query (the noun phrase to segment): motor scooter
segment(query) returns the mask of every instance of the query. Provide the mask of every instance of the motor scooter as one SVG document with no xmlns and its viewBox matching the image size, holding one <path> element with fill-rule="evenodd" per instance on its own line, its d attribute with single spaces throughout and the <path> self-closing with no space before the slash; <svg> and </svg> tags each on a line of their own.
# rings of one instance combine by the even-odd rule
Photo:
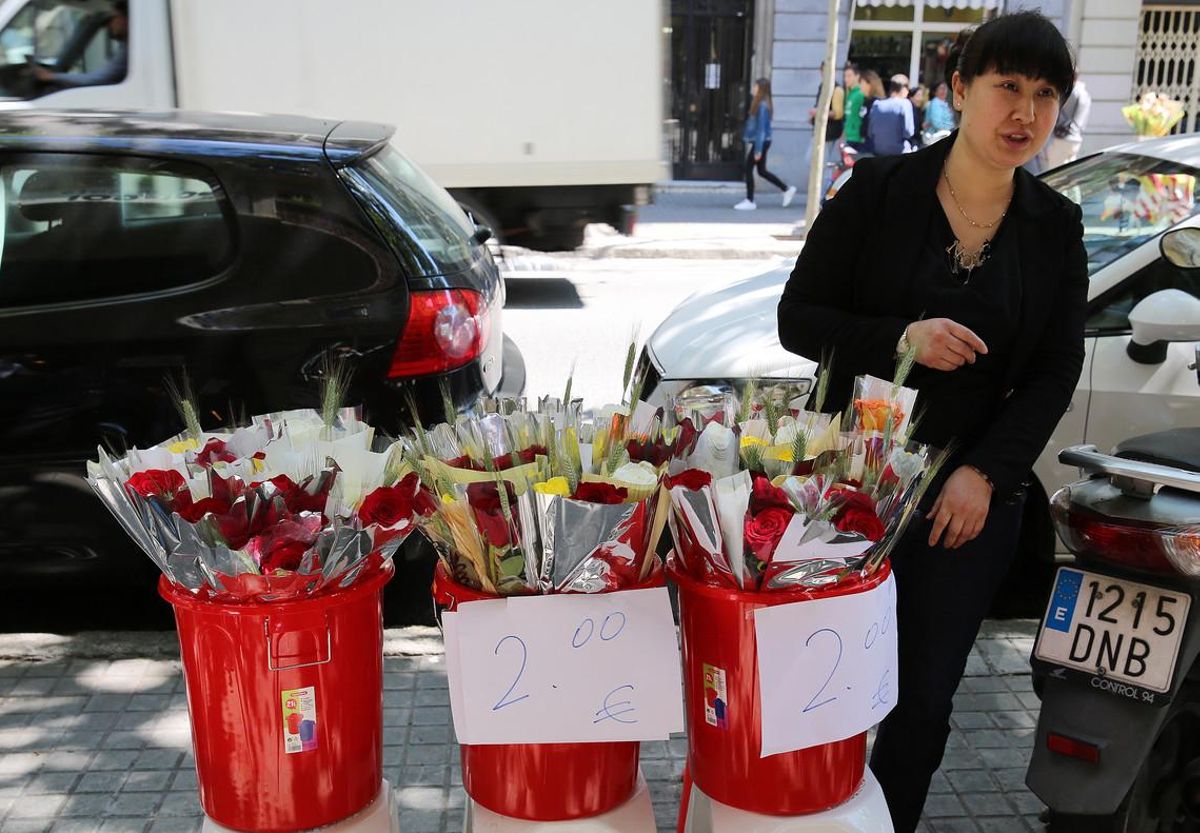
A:
<svg viewBox="0 0 1200 833">
<path fill-rule="evenodd" d="M 1061 488 L 1051 499 L 1051 513 L 1060 536 L 1074 556 L 1073 562 L 1059 568 L 1031 658 L 1035 689 L 1043 699 L 1026 784 L 1049 808 L 1044 817 L 1050 833 L 1166 833 L 1170 831 L 1200 831 L 1200 587 L 1200 428 L 1182 428 L 1137 437 L 1120 443 L 1112 454 L 1101 454 L 1092 446 L 1076 446 L 1060 452 L 1059 462 L 1079 467 L 1088 478 Z"/>
</svg>

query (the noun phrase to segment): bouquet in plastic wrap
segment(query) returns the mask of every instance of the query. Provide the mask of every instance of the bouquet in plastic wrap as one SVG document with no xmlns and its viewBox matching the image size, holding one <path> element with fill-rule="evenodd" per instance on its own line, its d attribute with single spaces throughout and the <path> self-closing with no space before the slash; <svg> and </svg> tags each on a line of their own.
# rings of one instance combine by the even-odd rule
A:
<svg viewBox="0 0 1200 833">
<path fill-rule="evenodd" d="M 543 398 L 532 411 L 519 399 L 486 402 L 482 414 L 462 415 L 428 429 L 414 428 L 410 464 L 436 498 L 436 510 L 415 519 L 456 581 L 483 592 L 506 595 L 612 591 L 639 585 L 661 568 L 655 549 L 666 522 L 666 504 L 660 500 L 661 478 L 670 455 L 661 427 L 661 415 L 644 407 L 608 406 L 595 419 L 583 418 L 580 401 L 570 399 L 570 385 L 563 399 Z"/>
<path fill-rule="evenodd" d="M 899 538 L 945 455 L 910 441 L 916 392 L 902 385 L 911 358 L 892 382 L 867 376 L 857 378 L 854 397 L 846 414 L 834 416 L 819 413 L 828 383 L 828 361 L 819 380 L 814 413 L 783 407 L 769 401 L 758 416 L 746 405 L 754 391 L 746 391 L 740 404 L 730 397 L 698 409 L 690 402 L 674 408 L 677 419 L 703 425 L 694 448 L 675 459 L 664 485 L 671 504 L 670 526 L 678 562 L 688 573 L 704 582 L 747 590 L 770 590 L 825 586 L 875 571 Z"/>
<path fill-rule="evenodd" d="M 314 594 L 330 586 L 345 587 L 391 558 L 414 526 L 413 517 L 419 511 L 432 511 L 415 475 L 403 466 L 403 443 L 376 443 L 373 429 L 352 409 L 301 410 L 254 417 L 250 425 L 231 432 L 205 432 L 186 400 L 180 406 L 188 430 L 149 449 L 133 449 L 122 455 L 111 455 L 99 448 L 97 460 L 88 464 L 88 482 L 128 534 L 172 582 L 195 593 L 223 600 L 281 600 Z"/>
</svg>

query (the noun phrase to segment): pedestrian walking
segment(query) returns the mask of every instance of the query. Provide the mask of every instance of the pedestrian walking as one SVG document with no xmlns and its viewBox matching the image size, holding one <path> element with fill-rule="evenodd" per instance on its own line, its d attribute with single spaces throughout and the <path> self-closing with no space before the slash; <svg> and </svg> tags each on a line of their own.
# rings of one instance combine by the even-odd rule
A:
<svg viewBox="0 0 1200 833">
<path fill-rule="evenodd" d="M 862 128 L 863 116 L 863 104 L 866 98 L 866 86 L 862 82 L 862 76 L 857 65 L 848 61 L 843 70 L 843 79 L 845 91 L 843 135 L 843 142 L 858 149 L 863 140 Z"/>
<path fill-rule="evenodd" d="M 904 74 L 892 75 L 887 84 L 888 97 L 875 102 L 872 106 L 869 125 L 869 138 L 875 155 L 880 156 L 898 155 L 912 151 L 912 139 L 915 129 L 913 110 L 908 100 L 909 79 Z"/>
<path fill-rule="evenodd" d="M 908 93 L 908 100 L 912 110 L 914 124 L 915 128 L 910 142 L 914 148 L 920 148 L 923 144 L 921 127 L 924 122 L 924 112 L 928 99 L 928 89 L 922 85 L 912 90 Z"/>
<path fill-rule="evenodd" d="M 772 135 L 771 123 L 773 110 L 770 81 L 765 78 L 758 78 L 752 89 L 752 102 L 743 132 L 743 140 L 748 146 L 745 168 L 746 198 L 733 207 L 737 210 L 753 210 L 757 207 L 755 201 L 755 172 L 783 192 L 782 206 L 787 207 L 795 196 L 796 187 L 787 185 L 767 169 L 766 163 Z"/>
<path fill-rule="evenodd" d="M 862 72 L 860 86 L 864 93 L 863 104 L 861 110 L 861 122 L 862 150 L 869 154 L 875 152 L 870 138 L 870 115 L 875 103 L 886 98 L 886 91 L 881 78 L 875 70 L 866 70 Z"/>
<path fill-rule="evenodd" d="M 826 118 L 826 127 L 823 158 L 825 167 L 832 177 L 833 169 L 830 164 L 836 160 L 839 147 L 843 135 L 845 118 L 845 89 L 835 83 Z M 823 89 L 825 74 L 825 63 L 823 60 L 820 67 L 821 82 L 813 105 L 819 105 Z M 817 106 L 809 109 L 810 125 L 815 127 L 817 111 Z M 806 157 L 806 164 L 811 162 L 813 147 L 811 142 Z M 826 190 L 831 183 L 831 180 L 824 183 Z"/>
<path fill-rule="evenodd" d="M 1083 133 L 1086 129 L 1090 114 L 1091 104 L 1091 97 L 1083 81 L 1076 77 L 1070 93 L 1060 109 L 1059 117 L 1050 139 L 1039 155 L 1040 170 L 1045 171 L 1061 166 L 1076 159 L 1083 140 Z"/>
<path fill-rule="evenodd" d="M 953 111 L 948 101 L 949 88 L 946 82 L 942 81 L 935 86 L 933 94 L 926 108 L 923 129 L 932 132 L 949 132 L 955 128 L 955 120 Z"/>
<path fill-rule="evenodd" d="M 953 699 L 979 626 L 1014 557 L 1022 518 L 1025 480 L 1071 400 L 1083 364 L 1088 277 L 1080 208 L 1021 168 L 1048 140 L 1075 74 L 1069 48 L 1055 25 L 1036 11 L 998 16 L 978 28 L 965 44 L 951 81 L 962 124 L 950 137 L 912 155 L 861 160 L 849 181 L 816 218 L 779 304 L 779 338 L 785 349 L 804 356 L 833 356 L 826 406 L 835 411 L 849 406 L 858 374 L 891 378 L 899 356 L 916 356 L 907 384 L 919 390 L 925 414 L 913 434 L 916 441 L 952 450 L 911 527 L 893 551 L 899 643 L 898 702 L 879 727 L 870 764 L 886 796 L 896 833 L 913 833 L 946 745 Z M 874 245 L 863 247 L 860 229 L 865 225 L 883 235 Z"/>
</svg>

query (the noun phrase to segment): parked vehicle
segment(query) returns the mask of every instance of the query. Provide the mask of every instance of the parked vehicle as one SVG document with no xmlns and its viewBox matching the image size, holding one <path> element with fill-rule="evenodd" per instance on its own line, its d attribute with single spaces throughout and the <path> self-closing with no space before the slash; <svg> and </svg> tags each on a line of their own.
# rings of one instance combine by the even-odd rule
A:
<svg viewBox="0 0 1200 833">
<path fill-rule="evenodd" d="M 662 129 L 663 10 L 660 0 L 525 0 L 518 11 L 504 3 L 473 3 L 468 13 L 457 4 L 358 0 L 336 3 L 250 3 L 240 0 L 129 0 L 128 72 L 118 83 L 61 89 L 36 83 L 26 61 L 31 58 L 59 70 L 94 71 L 119 48 L 103 24 L 113 0 L 2 0 L 0 8 L 0 110 L 37 108 L 168 109 L 286 113 L 397 124 L 397 140 L 407 153 L 503 242 L 550 250 L 578 246 L 587 222 L 607 222 L 626 232 L 635 220 L 635 206 L 649 201 L 651 184 L 667 177 Z"/>
<path fill-rule="evenodd" d="M 853 172 L 853 167 L 856 161 L 861 158 L 866 158 L 873 155 L 865 151 L 856 149 L 843 141 L 838 144 L 838 158 L 827 163 L 832 170 L 827 179 L 830 184 L 822 198 L 822 206 L 829 200 L 833 198 L 849 179 Z"/>
<path fill-rule="evenodd" d="M 1195 359 L 1192 341 L 1200 340 L 1200 278 L 1194 270 L 1180 268 L 1160 254 L 1159 239 L 1168 229 L 1200 227 L 1195 185 L 1200 174 L 1200 137 L 1184 136 L 1114 147 L 1048 173 L 1043 180 L 1081 205 L 1090 277 L 1085 366 L 1072 403 L 1035 467 L 1023 524 L 1021 554 L 994 611 L 998 615 L 1038 616 L 1053 572 L 1055 555 L 1067 551 L 1055 537 L 1048 508 L 1048 496 L 1074 478 L 1074 469 L 1057 461 L 1057 449 L 1087 442 L 1108 450 L 1125 437 L 1180 426 L 1200 425 L 1200 384 L 1191 366 Z M 711 292 L 695 295 L 676 308 L 650 338 L 641 360 L 656 402 L 663 404 L 702 385 L 717 384 L 741 390 L 751 376 L 781 397 L 806 396 L 814 382 L 816 363 L 787 352 L 777 343 L 776 308 L 791 265 Z M 1178 335 L 1150 346 L 1136 341 L 1130 311 L 1150 297 L 1164 330 Z"/>
<path fill-rule="evenodd" d="M 1076 556 L 1072 563 L 1059 569 L 1033 654 L 1034 685 L 1043 698 L 1027 784 L 1049 808 L 1048 833 L 1181 832 L 1195 830 L 1200 808 L 1200 671 L 1195 662 L 1200 649 L 1200 549 L 1196 546 L 1200 507 L 1200 429 L 1174 429 L 1125 441 L 1109 457 L 1086 445 L 1062 451 L 1060 461 L 1078 466 L 1089 478 L 1063 487 L 1051 500 L 1056 526 Z"/>
<path fill-rule="evenodd" d="M 205 427 L 228 425 L 240 415 L 316 405 L 324 359 L 342 358 L 354 375 L 348 400 L 363 404 L 367 417 L 383 431 L 397 432 L 406 420 L 405 392 L 411 391 L 428 419 L 443 413 L 441 386 L 446 385 L 457 407 L 467 407 L 500 389 L 504 373 L 524 379 L 519 353 L 505 347 L 502 329 L 503 283 L 478 231 L 452 201 L 391 143 L 391 127 L 298 118 L 174 112 L 166 114 L 69 112 L 0 116 L 0 572 L 10 597 L 0 608 L 0 626 L 34 629 L 37 614 L 77 592 L 98 624 L 111 609 L 94 602 L 123 587 L 154 604 L 154 569 L 90 493 L 82 475 L 97 446 L 148 446 L 182 430 L 163 378 L 191 375 Z M 426 614 L 428 580 L 422 578 L 420 611 Z"/>
</svg>

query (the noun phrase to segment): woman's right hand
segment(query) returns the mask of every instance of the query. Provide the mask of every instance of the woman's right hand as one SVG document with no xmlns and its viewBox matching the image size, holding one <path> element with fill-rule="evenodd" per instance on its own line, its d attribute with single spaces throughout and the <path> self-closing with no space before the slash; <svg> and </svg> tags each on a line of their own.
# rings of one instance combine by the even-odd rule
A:
<svg viewBox="0 0 1200 833">
<path fill-rule="evenodd" d="M 966 364 L 975 362 L 977 354 L 988 354 L 987 345 L 970 329 L 950 319 L 936 318 L 913 322 L 906 330 L 909 343 L 915 348 L 917 363 L 935 370 L 952 371 Z"/>
</svg>

